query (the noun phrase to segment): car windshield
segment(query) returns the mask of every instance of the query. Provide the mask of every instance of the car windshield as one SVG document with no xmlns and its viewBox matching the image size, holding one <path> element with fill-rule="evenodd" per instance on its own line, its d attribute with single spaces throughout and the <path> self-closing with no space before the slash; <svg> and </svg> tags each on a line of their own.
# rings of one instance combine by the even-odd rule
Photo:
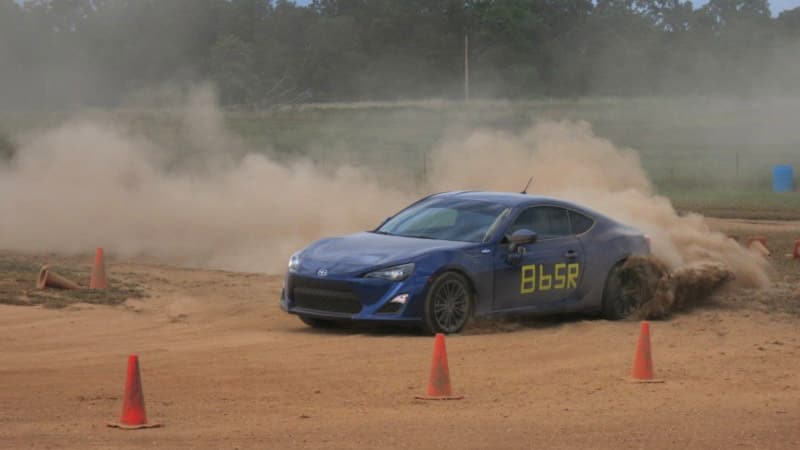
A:
<svg viewBox="0 0 800 450">
<path fill-rule="evenodd" d="M 390 219 L 374 232 L 376 233 L 409 237 L 479 243 L 489 239 L 503 218 L 508 215 L 510 208 L 505 206 L 487 202 L 472 200 L 434 197 L 411 206 Z"/>
</svg>

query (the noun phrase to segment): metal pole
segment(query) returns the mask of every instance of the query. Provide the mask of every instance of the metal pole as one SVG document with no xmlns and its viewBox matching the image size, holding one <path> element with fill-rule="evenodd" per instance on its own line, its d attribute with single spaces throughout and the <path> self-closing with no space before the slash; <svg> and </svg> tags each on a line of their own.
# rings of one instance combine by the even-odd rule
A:
<svg viewBox="0 0 800 450">
<path fill-rule="evenodd" d="M 469 74 L 469 44 L 468 35 L 465 34 L 464 39 L 464 96 L 466 102 L 470 99 Z"/>
<path fill-rule="evenodd" d="M 737 181 L 739 181 L 740 173 L 740 156 L 739 152 L 737 152 L 736 157 L 736 175 Z"/>
<path fill-rule="evenodd" d="M 427 153 L 423 148 L 422 157 L 422 183 L 423 185 L 427 183 Z"/>
</svg>

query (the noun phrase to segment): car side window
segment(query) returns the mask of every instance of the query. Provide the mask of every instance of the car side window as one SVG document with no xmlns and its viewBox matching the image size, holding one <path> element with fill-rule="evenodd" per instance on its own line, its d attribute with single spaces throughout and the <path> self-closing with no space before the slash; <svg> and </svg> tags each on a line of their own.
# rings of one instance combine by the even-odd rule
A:
<svg viewBox="0 0 800 450">
<path fill-rule="evenodd" d="M 571 234 L 570 224 L 567 210 L 562 208 L 557 208 L 553 207 L 548 209 L 548 213 L 550 218 L 550 234 L 554 236 L 566 236 Z"/>
<path fill-rule="evenodd" d="M 594 220 L 582 214 L 578 213 L 574 211 L 570 211 L 569 213 L 571 224 L 572 234 L 578 235 L 583 233 L 589 230 L 594 224 Z"/>
<path fill-rule="evenodd" d="M 527 229 L 536 232 L 540 238 L 550 238 L 570 235 L 571 231 L 568 211 L 558 207 L 541 206 L 528 208 L 520 214 L 511 226 L 508 235 L 520 229 Z"/>
</svg>

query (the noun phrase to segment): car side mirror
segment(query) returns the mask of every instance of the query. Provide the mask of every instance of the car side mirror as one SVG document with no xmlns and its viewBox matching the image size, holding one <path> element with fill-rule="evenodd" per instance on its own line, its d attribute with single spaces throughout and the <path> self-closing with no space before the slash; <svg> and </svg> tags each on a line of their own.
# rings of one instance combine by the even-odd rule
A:
<svg viewBox="0 0 800 450">
<path fill-rule="evenodd" d="M 519 229 L 512 233 L 512 234 L 508 239 L 511 245 L 510 250 L 514 251 L 520 246 L 535 243 L 537 240 L 537 234 L 533 231 L 525 229 Z"/>
<path fill-rule="evenodd" d="M 537 234 L 531 230 L 521 229 L 512 233 L 508 238 L 510 243 L 509 248 L 508 262 L 511 264 L 517 264 L 522 261 L 522 256 L 524 253 L 524 249 L 522 246 L 535 243 L 537 240 Z"/>
</svg>

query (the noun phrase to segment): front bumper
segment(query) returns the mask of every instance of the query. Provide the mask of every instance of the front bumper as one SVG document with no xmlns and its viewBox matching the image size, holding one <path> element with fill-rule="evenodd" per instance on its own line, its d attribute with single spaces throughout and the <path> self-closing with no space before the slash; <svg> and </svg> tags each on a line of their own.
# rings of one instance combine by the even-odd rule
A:
<svg viewBox="0 0 800 450">
<path fill-rule="evenodd" d="M 425 282 L 413 276 L 406 280 L 398 282 L 379 279 L 320 277 L 314 275 L 287 273 L 280 301 L 281 308 L 289 313 L 315 318 L 362 321 L 409 322 L 417 322 L 421 320 L 422 306 L 425 292 Z M 391 300 L 403 294 L 408 294 L 408 298 L 404 305 L 391 304 Z"/>
</svg>

